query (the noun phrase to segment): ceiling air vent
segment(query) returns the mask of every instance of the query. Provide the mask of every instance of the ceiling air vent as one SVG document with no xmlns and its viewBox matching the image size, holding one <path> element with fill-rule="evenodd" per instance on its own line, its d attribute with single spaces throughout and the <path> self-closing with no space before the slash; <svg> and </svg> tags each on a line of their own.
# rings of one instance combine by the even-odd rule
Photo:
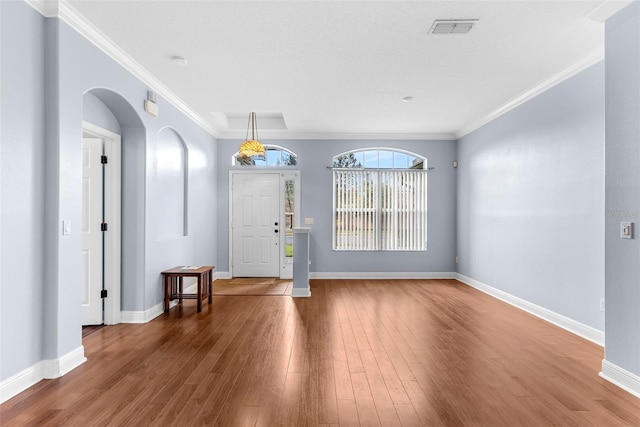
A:
<svg viewBox="0 0 640 427">
<path fill-rule="evenodd" d="M 435 20 L 429 31 L 430 34 L 463 34 L 468 33 L 478 20 L 479 19 L 466 19 L 462 20 Z"/>
</svg>

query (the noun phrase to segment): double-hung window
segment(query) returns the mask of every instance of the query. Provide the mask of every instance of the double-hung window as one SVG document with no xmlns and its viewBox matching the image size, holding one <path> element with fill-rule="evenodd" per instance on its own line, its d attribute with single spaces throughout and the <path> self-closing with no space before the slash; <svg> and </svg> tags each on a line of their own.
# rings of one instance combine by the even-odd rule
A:
<svg viewBox="0 0 640 427">
<path fill-rule="evenodd" d="M 335 157 L 333 164 L 333 250 L 341 250 L 425 251 L 427 247 L 427 180 L 426 159 L 411 153 L 387 149 L 369 149 L 360 151 L 345 153 Z"/>
</svg>

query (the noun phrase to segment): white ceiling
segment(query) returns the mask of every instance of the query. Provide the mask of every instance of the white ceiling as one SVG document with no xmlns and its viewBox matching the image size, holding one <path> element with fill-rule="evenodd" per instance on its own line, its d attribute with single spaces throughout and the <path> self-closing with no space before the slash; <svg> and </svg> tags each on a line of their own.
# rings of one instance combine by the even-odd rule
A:
<svg viewBox="0 0 640 427">
<path fill-rule="evenodd" d="M 604 26 L 601 20 L 627 2 L 573 1 L 388 1 L 74 1 L 65 2 L 71 14 L 98 30 L 100 37 L 111 41 L 160 83 L 154 90 L 189 109 L 220 137 L 244 137 L 248 112 L 257 111 L 260 137 L 358 137 L 376 135 L 380 137 L 459 137 L 543 89 L 603 58 Z M 479 19 L 468 34 L 436 35 L 428 34 L 434 19 Z M 188 60 L 187 66 L 178 66 L 170 60 L 176 54 Z M 402 102 L 404 96 L 413 96 L 413 102 Z M 287 128 L 282 130 L 281 114 Z"/>
</svg>

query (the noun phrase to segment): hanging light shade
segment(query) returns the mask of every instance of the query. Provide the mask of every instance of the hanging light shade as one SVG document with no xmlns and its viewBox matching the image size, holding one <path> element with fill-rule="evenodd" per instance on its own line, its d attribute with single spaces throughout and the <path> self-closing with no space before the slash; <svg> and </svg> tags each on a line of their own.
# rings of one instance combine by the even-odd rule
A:
<svg viewBox="0 0 640 427">
<path fill-rule="evenodd" d="M 249 158 L 253 156 L 265 156 L 265 151 L 264 146 L 259 142 L 258 138 L 257 121 L 255 112 L 250 112 L 249 118 L 246 137 L 244 142 L 241 145 L 238 154 L 240 156 Z M 249 131 L 251 131 L 251 137 L 249 140 Z"/>
</svg>

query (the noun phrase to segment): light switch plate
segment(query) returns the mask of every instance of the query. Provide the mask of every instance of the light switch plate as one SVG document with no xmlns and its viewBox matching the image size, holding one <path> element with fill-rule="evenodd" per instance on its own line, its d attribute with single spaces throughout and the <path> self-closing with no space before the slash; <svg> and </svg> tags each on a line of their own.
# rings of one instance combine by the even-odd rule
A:
<svg viewBox="0 0 640 427">
<path fill-rule="evenodd" d="M 625 239 L 632 239 L 633 237 L 633 222 L 621 222 L 620 225 L 620 238 Z"/>
<path fill-rule="evenodd" d="M 305 218 L 304 221 L 305 225 L 313 225 L 314 221 L 313 223 L 314 219 L 312 218 Z"/>
</svg>

